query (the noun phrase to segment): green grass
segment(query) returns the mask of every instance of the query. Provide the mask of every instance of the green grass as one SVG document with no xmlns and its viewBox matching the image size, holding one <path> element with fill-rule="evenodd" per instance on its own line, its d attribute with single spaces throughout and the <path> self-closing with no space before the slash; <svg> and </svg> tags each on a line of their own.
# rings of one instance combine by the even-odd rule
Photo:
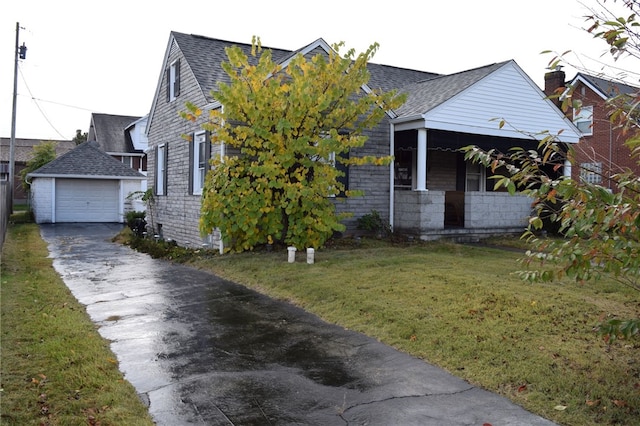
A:
<svg viewBox="0 0 640 426">
<path fill-rule="evenodd" d="M 294 264 L 287 263 L 287 251 L 235 254 L 191 259 L 193 264 L 277 298 L 288 300 L 329 321 L 366 334 L 406 352 L 431 362 L 472 383 L 503 395 L 537 414 L 565 425 L 608 424 L 638 425 L 640 416 L 640 367 L 638 355 L 639 341 L 618 341 L 608 346 L 593 328 L 607 316 L 638 317 L 640 310 L 637 293 L 613 282 L 587 283 L 525 284 L 511 273 L 518 268 L 518 253 L 491 248 L 435 243 L 395 246 L 375 240 L 365 240 L 360 247 L 347 250 L 333 249 L 316 251 L 316 264 L 306 265 L 303 253 Z"/>
<path fill-rule="evenodd" d="M 1 353 L 1 425 L 152 425 L 148 411 L 137 396 L 133 387 L 123 379 L 114 354 L 110 351 L 108 342 L 99 335 L 84 309 L 71 294 L 53 268 L 46 246 L 40 237 L 38 227 L 33 224 L 13 224 L 9 228 L 2 252 L 2 272 L 0 288 L 0 305 L 2 326 L 0 343 Z"/>
</svg>

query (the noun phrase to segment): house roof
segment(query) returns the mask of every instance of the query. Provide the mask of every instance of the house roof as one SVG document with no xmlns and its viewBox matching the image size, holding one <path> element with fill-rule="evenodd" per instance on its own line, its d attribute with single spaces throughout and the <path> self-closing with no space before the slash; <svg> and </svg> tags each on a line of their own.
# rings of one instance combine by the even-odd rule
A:
<svg viewBox="0 0 640 426">
<path fill-rule="evenodd" d="M 76 147 L 75 141 L 67 140 L 50 140 L 16 138 L 15 141 L 14 161 L 17 163 L 25 163 L 33 157 L 33 148 L 45 142 L 54 142 L 57 157 L 71 150 Z M 8 162 L 10 158 L 10 138 L 0 138 L 0 161 Z"/>
<path fill-rule="evenodd" d="M 218 89 L 218 82 L 229 82 L 230 80 L 226 72 L 222 69 L 221 64 L 228 59 L 225 49 L 231 46 L 238 46 L 249 56 L 249 61 L 256 60 L 250 56 L 252 45 L 245 43 L 241 43 L 173 31 L 170 34 L 169 42 L 164 58 L 162 70 L 166 69 L 168 57 L 173 41 L 177 45 L 195 78 L 205 98 L 210 103 L 215 102 L 210 92 Z M 408 84 L 435 77 L 439 74 L 372 63 L 368 63 L 370 74 L 369 88 L 387 91 L 400 88 Z M 331 47 L 321 38 L 299 49 L 294 51 L 263 46 L 263 49 L 271 50 L 273 62 L 284 64 L 298 53 L 307 53 L 315 47 L 322 46 L 326 49 Z M 164 72 L 161 72 L 150 114 L 151 118 L 158 99 L 161 82 L 164 77 Z"/>
<path fill-rule="evenodd" d="M 100 149 L 99 145 L 94 141 L 89 141 L 79 145 L 74 149 L 70 151 L 32 172 L 27 175 L 30 177 L 52 177 L 83 178 L 106 179 L 119 179 L 123 178 L 136 179 L 146 179 L 146 177 L 122 163 Z"/>
<path fill-rule="evenodd" d="M 230 81 L 228 76 L 221 66 L 222 62 L 229 61 L 225 49 L 234 45 L 239 47 L 252 61 L 251 52 L 251 44 L 240 43 L 206 37 L 198 35 L 188 34 L 172 31 L 171 38 L 176 42 L 195 77 L 206 98 L 211 102 L 214 100 L 211 96 L 211 90 L 217 90 L 217 82 L 228 82 Z M 273 62 L 279 62 L 289 56 L 293 52 L 285 50 L 263 46 L 263 49 L 271 49 Z"/>
<path fill-rule="evenodd" d="M 505 61 L 449 75 L 444 75 L 372 63 L 368 63 L 370 78 L 368 84 L 362 86 L 364 91 L 379 89 L 385 91 L 396 90 L 408 93 L 407 102 L 395 111 L 387 111 L 389 117 L 397 123 L 415 121 L 404 126 L 408 129 L 412 125 L 419 125 L 422 118 L 422 126 L 474 133 L 489 134 L 497 136 L 516 135 L 521 138 L 529 138 L 530 133 L 561 130 L 566 141 L 576 142 L 579 137 L 575 128 L 553 104 L 545 101 L 545 95 L 513 61 Z M 228 60 L 225 49 L 233 45 L 240 47 L 248 56 L 250 60 L 258 60 L 250 55 L 252 45 L 175 32 L 171 33 L 147 126 L 148 131 L 154 113 L 172 49 L 178 48 L 184 58 L 186 68 L 191 71 L 209 107 L 216 104 L 210 92 L 217 90 L 218 82 L 229 82 L 229 78 L 220 64 Z M 273 61 L 286 66 L 296 53 L 311 54 L 322 49 L 327 53 L 332 48 L 321 38 L 295 51 L 270 48 Z M 525 124 L 524 132 L 503 130 L 492 120 L 497 117 L 492 113 L 499 113 L 502 118 L 513 118 L 512 126 Z M 501 78 L 514 86 L 506 89 L 497 81 Z M 464 94 L 473 93 L 474 100 L 470 98 L 460 101 Z M 509 68 L 509 72 L 501 72 L 502 76 L 494 78 L 502 68 Z M 534 126 L 551 127 L 551 129 L 530 129 Z M 470 109 L 476 114 L 472 117 L 467 117 Z M 460 120 L 460 125 L 456 125 L 452 120 Z M 495 81 L 484 84 L 485 79 Z M 443 112 L 447 113 L 446 118 L 441 117 Z"/>
<path fill-rule="evenodd" d="M 442 75 L 419 82 L 407 85 L 402 88 L 402 92 L 407 93 L 407 101 L 396 112 L 400 117 L 405 116 L 412 116 L 425 113 L 437 106 L 450 99 L 490 74 L 508 62 L 501 62 L 449 75 Z"/>
<path fill-rule="evenodd" d="M 91 121 L 88 136 L 88 141 L 96 141 L 102 150 L 108 153 L 115 154 L 140 152 L 133 147 L 130 138 L 125 138 L 125 129 L 131 124 L 142 117 L 136 116 L 128 116 L 97 113 L 91 114 Z"/>
<path fill-rule="evenodd" d="M 637 93 L 640 89 L 639 87 L 632 86 L 628 84 L 583 73 L 577 73 L 569 85 L 573 87 L 579 82 L 581 82 L 590 88 L 605 100 L 619 95 L 631 95 Z M 563 95 L 567 93 L 566 90 Z"/>
<path fill-rule="evenodd" d="M 370 73 L 370 79 L 367 85 L 373 89 L 380 89 L 386 92 L 393 90 L 399 90 L 408 86 L 408 85 L 435 78 L 440 77 L 441 74 L 397 67 L 393 66 L 378 64 L 369 62 L 367 66 Z"/>
<path fill-rule="evenodd" d="M 511 60 L 435 78 L 407 86 L 403 89 L 408 95 L 408 101 L 396 111 L 398 117 L 393 120 L 398 131 L 423 128 L 450 131 L 461 133 L 522 139 L 540 139 L 552 135 L 562 142 L 575 143 L 579 141 L 580 133 L 573 123 L 552 103 L 540 89 L 513 60 Z"/>
</svg>

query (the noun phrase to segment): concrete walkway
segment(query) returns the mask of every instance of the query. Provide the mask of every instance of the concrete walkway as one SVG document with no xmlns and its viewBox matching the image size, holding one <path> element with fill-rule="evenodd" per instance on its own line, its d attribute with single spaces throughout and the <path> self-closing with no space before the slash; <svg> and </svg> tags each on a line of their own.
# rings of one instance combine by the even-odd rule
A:
<svg viewBox="0 0 640 426">
<path fill-rule="evenodd" d="M 150 257 L 109 241 L 123 225 L 87 224 L 41 225 L 41 234 L 47 243 L 57 271 L 97 325 L 102 336 L 109 340 L 127 380 L 132 383 L 158 425 L 439 425 L 508 425 L 547 426 L 553 423 L 528 412 L 504 398 L 470 385 L 440 369 L 360 334 L 326 323 L 298 308 L 269 298 L 205 272 Z"/>
</svg>

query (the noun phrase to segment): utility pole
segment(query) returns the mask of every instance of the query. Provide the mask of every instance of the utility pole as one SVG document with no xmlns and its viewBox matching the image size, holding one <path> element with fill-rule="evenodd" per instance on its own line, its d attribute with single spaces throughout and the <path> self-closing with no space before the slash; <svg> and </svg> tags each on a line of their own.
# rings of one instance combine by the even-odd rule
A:
<svg viewBox="0 0 640 426">
<path fill-rule="evenodd" d="M 18 63 L 18 59 L 26 59 L 26 45 L 19 46 L 19 31 L 20 29 L 19 22 L 16 22 L 16 33 L 14 57 L 14 72 L 12 120 L 9 161 L 9 191 L 10 195 L 8 209 L 10 215 L 13 210 L 14 189 L 15 183 L 15 142 L 16 120 L 17 92 L 17 85 Z"/>
</svg>

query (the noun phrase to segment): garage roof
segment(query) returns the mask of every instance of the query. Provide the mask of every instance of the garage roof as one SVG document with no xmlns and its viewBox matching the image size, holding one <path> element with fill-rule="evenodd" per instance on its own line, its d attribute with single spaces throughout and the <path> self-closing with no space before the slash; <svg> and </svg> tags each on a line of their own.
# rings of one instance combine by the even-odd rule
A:
<svg viewBox="0 0 640 426">
<path fill-rule="evenodd" d="M 93 141 L 89 141 L 79 145 L 74 149 L 57 158 L 27 175 L 32 178 L 47 177 L 81 178 L 96 179 L 147 179 L 144 175 L 125 165 L 100 149 L 97 143 Z"/>
</svg>

